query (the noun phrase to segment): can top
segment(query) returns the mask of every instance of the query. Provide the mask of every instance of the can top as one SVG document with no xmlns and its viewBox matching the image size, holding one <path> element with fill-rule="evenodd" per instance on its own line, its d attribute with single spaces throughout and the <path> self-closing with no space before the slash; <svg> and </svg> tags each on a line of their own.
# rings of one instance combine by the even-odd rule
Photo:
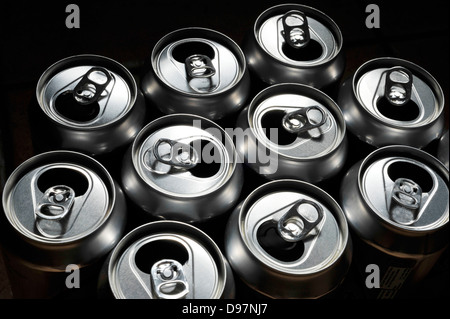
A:
<svg viewBox="0 0 450 319">
<path fill-rule="evenodd" d="M 160 221 L 143 225 L 132 231 L 122 239 L 113 251 L 109 265 L 108 273 L 111 290 L 116 298 L 124 299 L 213 299 L 220 298 L 225 288 L 226 278 L 225 261 L 218 247 L 206 234 L 193 226 L 173 221 Z"/>
<path fill-rule="evenodd" d="M 307 275 L 319 272 L 327 268 L 339 259 L 346 247 L 348 238 L 348 230 L 344 214 L 337 203 L 325 192 L 311 184 L 293 180 L 280 180 L 265 184 L 254 191 L 245 201 L 240 211 L 239 218 L 239 231 L 249 250 L 263 264 L 282 273 L 297 276 Z"/>
<path fill-rule="evenodd" d="M 108 58 L 96 55 L 77 55 L 60 60 L 48 68 L 42 75 L 38 82 L 36 90 L 37 100 L 41 108 L 50 119 L 63 126 L 82 130 L 99 128 L 116 122 L 125 116 L 132 108 L 137 97 L 137 86 L 131 73 L 123 66 L 117 62 Z"/>
<path fill-rule="evenodd" d="M 377 58 L 369 61 L 362 65 L 356 72 L 353 79 L 353 89 L 357 99 L 362 107 L 373 117 L 384 124 L 395 127 L 406 128 L 414 128 L 424 126 L 434 122 L 440 115 L 443 111 L 444 105 L 443 93 L 441 88 L 435 79 L 424 69 L 408 61 L 395 58 Z"/>
<path fill-rule="evenodd" d="M 412 148 L 396 147 L 387 147 L 374 152 L 362 163 L 359 173 L 359 186 L 363 197 L 374 213 L 381 221 L 388 224 L 405 233 L 412 233 L 427 232 L 438 229 L 449 222 L 449 212 L 448 169 L 445 173 L 445 167 L 431 156 L 424 152 Z"/>
<path fill-rule="evenodd" d="M 142 179 L 153 188 L 161 192 L 178 197 L 196 197 L 211 193 L 223 186 L 233 174 L 237 161 L 237 155 L 232 141 L 228 134 L 213 122 L 199 116 L 184 114 L 177 114 L 162 117 L 148 124 L 138 135 L 133 145 L 132 155 L 134 167 Z"/>
<path fill-rule="evenodd" d="M 325 64 L 335 58 L 340 51 L 342 46 L 342 35 L 338 27 L 332 19 L 316 9 L 302 5 L 292 4 L 282 4 L 268 9 L 261 14 L 257 19 L 254 26 L 254 35 L 260 47 L 268 54 L 276 60 L 287 65 L 295 67 L 312 67 Z"/>
<path fill-rule="evenodd" d="M 15 170 L 8 180 L 3 197 L 3 204 L 6 217 L 15 230 L 31 242 L 38 244 L 54 245 L 71 243 L 87 237 L 101 227 L 109 217 L 115 200 L 115 191 L 112 180 L 107 172 L 99 163 L 84 155 L 73 152 L 51 152 L 38 155 L 26 161 Z"/>
<path fill-rule="evenodd" d="M 325 94 L 314 88 L 299 84 L 276 84 L 262 91 L 254 98 L 249 107 L 248 114 L 248 123 L 258 141 L 270 149 L 285 157 L 299 160 L 319 158 L 332 152 L 340 145 L 345 136 L 345 123 L 342 113 L 337 105 Z M 273 135 L 273 128 L 277 129 L 278 138 L 275 142 Z"/>
<path fill-rule="evenodd" d="M 229 89 L 239 82 L 245 72 L 246 64 L 244 54 L 234 41 L 226 36 L 213 30 L 198 28 L 187 28 L 174 31 L 163 37 L 154 47 L 151 59 L 153 70 L 161 81 L 174 90 L 190 96 L 206 96 L 223 92 Z"/>
</svg>

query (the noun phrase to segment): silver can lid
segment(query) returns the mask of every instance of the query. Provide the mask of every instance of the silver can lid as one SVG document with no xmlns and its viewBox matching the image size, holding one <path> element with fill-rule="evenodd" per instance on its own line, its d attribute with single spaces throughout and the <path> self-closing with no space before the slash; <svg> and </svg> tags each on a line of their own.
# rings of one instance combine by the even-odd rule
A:
<svg viewBox="0 0 450 319">
<path fill-rule="evenodd" d="M 345 136 L 345 122 L 338 106 L 325 94 L 314 88 L 299 84 L 278 84 L 270 87 L 259 93 L 250 104 L 248 112 L 248 122 L 258 142 L 279 155 L 295 160 L 309 160 L 325 156 L 335 150 L 341 143 Z M 271 128 L 276 128 L 278 133 L 277 140 L 274 140 Z"/>
<path fill-rule="evenodd" d="M 301 5 L 287 5 L 283 4 L 270 8 L 261 14 L 255 22 L 254 31 L 255 37 L 259 45 L 265 52 L 278 61 L 287 65 L 300 68 L 312 67 L 325 64 L 334 59 L 340 51 L 342 46 L 342 36 L 340 31 L 336 24 L 327 16 L 323 13 L 313 8 Z"/>
<path fill-rule="evenodd" d="M 141 226 L 132 231 L 122 239 L 112 253 L 108 271 L 110 286 L 114 296 L 120 299 L 216 299 L 221 297 L 225 289 L 227 273 L 224 258 L 217 246 L 206 234 L 194 227 L 180 222 L 170 221 L 160 221 Z"/>
<path fill-rule="evenodd" d="M 12 174 L 8 180 L 3 197 L 3 204 L 6 217 L 15 230 L 28 241 L 36 245 L 56 245 L 73 243 L 87 237 L 99 229 L 109 218 L 115 198 L 115 191 L 112 180 L 104 168 L 87 156 L 73 152 L 50 152 L 38 155 L 21 164 Z"/>
<path fill-rule="evenodd" d="M 359 68 L 355 74 L 353 81 L 353 85 L 356 97 L 362 107 L 373 117 L 379 121 L 393 127 L 406 129 L 422 127 L 434 122 L 438 119 L 444 108 L 443 97 L 443 93 L 439 85 L 433 77 L 426 71 L 420 67 L 410 62 L 404 60 L 392 58 L 379 58 L 367 62 Z"/>
<path fill-rule="evenodd" d="M 156 74 L 161 81 L 174 90 L 189 95 L 201 96 L 221 93 L 235 86 L 243 76 L 245 68 L 245 58 L 241 50 L 231 39 L 220 33 L 212 30 L 200 28 L 188 28 L 175 31 L 165 36 L 156 44 L 152 54 L 152 65 Z"/>
<path fill-rule="evenodd" d="M 412 151 L 410 156 L 392 150 L 388 153 L 389 148 L 372 154 L 361 167 L 359 181 L 361 192 L 366 202 L 374 213 L 384 222 L 405 233 L 424 233 L 438 229 L 449 222 L 449 205 L 448 174 L 446 179 L 432 163 L 426 159 L 427 155 L 418 151 Z M 413 154 L 418 152 L 419 156 Z"/>
<path fill-rule="evenodd" d="M 337 204 L 324 192 L 310 184 L 292 180 L 281 180 L 263 185 L 247 198 L 242 207 L 239 217 L 239 223 L 240 233 L 250 252 L 265 266 L 289 276 L 307 276 L 318 273 L 336 263 L 347 247 L 348 231 L 344 214 Z"/>
<path fill-rule="evenodd" d="M 189 198 L 202 196 L 212 193 L 227 183 L 233 174 L 237 163 L 237 154 L 232 141 L 228 134 L 213 122 L 198 116 L 183 114 L 163 116 L 149 124 L 138 135 L 133 146 L 132 158 L 135 169 L 146 184 L 164 194 L 178 197 Z"/>
<path fill-rule="evenodd" d="M 123 118 L 132 108 L 137 96 L 137 88 L 134 78 L 126 68 L 117 62 L 105 57 L 93 55 L 80 55 L 67 58 L 57 62 L 48 68 L 38 81 L 36 92 L 38 103 L 47 116 L 58 124 L 76 129 L 92 129 L 106 126 Z"/>
</svg>

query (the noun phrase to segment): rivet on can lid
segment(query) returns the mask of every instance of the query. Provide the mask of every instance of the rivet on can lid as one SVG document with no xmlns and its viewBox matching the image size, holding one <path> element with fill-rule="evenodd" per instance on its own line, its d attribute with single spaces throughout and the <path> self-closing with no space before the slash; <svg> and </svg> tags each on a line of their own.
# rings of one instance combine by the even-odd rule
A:
<svg viewBox="0 0 450 319">
<path fill-rule="evenodd" d="M 184 274 L 183 266 L 178 261 L 169 259 L 166 259 L 159 261 L 152 266 L 151 271 L 152 289 L 158 299 L 183 299 L 189 292 L 189 284 Z"/>
<path fill-rule="evenodd" d="M 320 223 L 324 216 L 322 207 L 313 201 L 303 199 L 294 204 L 277 222 L 277 228 L 279 233 L 283 239 L 289 242 L 297 242 L 303 239 Z M 312 207 L 314 212 L 311 217 L 311 212 L 308 211 L 308 207 Z M 303 215 L 309 213 L 309 218 L 303 216 Z"/>
</svg>

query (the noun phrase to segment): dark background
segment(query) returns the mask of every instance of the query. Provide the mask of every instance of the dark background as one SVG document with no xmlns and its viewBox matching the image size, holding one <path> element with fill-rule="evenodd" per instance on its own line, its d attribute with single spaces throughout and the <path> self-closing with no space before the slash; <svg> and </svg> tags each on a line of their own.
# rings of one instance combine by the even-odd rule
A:
<svg viewBox="0 0 450 319">
<path fill-rule="evenodd" d="M 16 167 L 34 154 L 31 138 L 27 107 L 35 97 L 35 87 L 40 76 L 51 64 L 69 56 L 85 53 L 103 55 L 122 63 L 138 78 L 145 62 L 148 58 L 155 43 L 166 34 L 177 29 L 192 26 L 209 28 L 223 33 L 241 45 L 246 33 L 250 31 L 258 15 L 271 6 L 285 2 L 281 1 L 253 0 L 248 2 L 240 1 L 166 1 L 76 2 L 80 9 L 80 29 L 66 29 L 65 20 L 69 14 L 64 11 L 70 2 L 65 1 L 45 3 L 40 1 L 31 3 L 18 1 L 1 4 L 1 38 L 0 119 L 6 177 Z M 300 1 L 325 13 L 335 21 L 343 33 L 346 67 L 343 79 L 347 78 L 363 63 L 374 58 L 388 56 L 401 58 L 416 63 L 431 73 L 441 85 L 445 96 L 446 127 L 448 128 L 449 48 L 449 20 L 448 1 L 363 1 L 351 0 L 321 1 Z M 444 292 L 448 294 L 448 258 L 444 270 L 447 275 L 437 278 L 419 297 L 436 297 Z M 367 14 L 365 10 L 369 3 L 376 3 L 380 9 L 381 24 L 379 29 L 368 29 L 365 24 Z M 0 262 L 0 298 L 9 298 L 2 275 Z"/>
</svg>

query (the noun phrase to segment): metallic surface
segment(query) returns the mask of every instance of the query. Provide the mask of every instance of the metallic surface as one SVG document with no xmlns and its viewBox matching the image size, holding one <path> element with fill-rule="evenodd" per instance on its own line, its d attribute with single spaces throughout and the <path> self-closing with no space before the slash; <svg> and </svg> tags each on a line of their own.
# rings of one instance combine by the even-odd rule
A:
<svg viewBox="0 0 450 319">
<path fill-rule="evenodd" d="M 165 36 L 155 45 L 150 58 L 151 65 L 142 78 L 141 87 L 145 96 L 165 114 L 180 113 L 188 113 L 198 115 L 215 120 L 234 114 L 242 108 L 249 94 L 250 82 L 245 57 L 238 45 L 229 38 L 222 34 L 212 30 L 200 28 L 187 28 L 174 31 Z M 182 60 L 177 56 L 182 55 Z M 177 50 L 182 52 L 177 54 Z"/>
<path fill-rule="evenodd" d="M 347 227 L 345 216 L 339 206 L 327 193 L 311 184 L 293 180 L 281 180 L 267 183 L 258 188 L 247 197 L 233 212 L 227 225 L 225 236 L 225 252 L 230 265 L 246 284 L 263 294 L 272 298 L 318 298 L 325 295 L 337 287 L 344 278 L 349 268 L 352 254 L 352 246 Z M 285 261 L 272 256 L 262 245 L 259 240 L 259 230 L 268 222 L 279 220 L 301 200 L 305 208 L 298 214 L 304 214 L 302 218 L 311 219 L 316 214 L 316 223 L 297 244 L 305 246 L 303 252 L 293 260 Z M 317 216 L 317 206 L 323 213 L 322 217 Z M 288 228 L 296 225 L 291 224 Z"/>
<path fill-rule="evenodd" d="M 395 58 L 378 58 L 367 62 L 358 69 L 355 74 L 344 82 L 339 90 L 338 104 L 342 109 L 348 129 L 360 139 L 369 144 L 379 147 L 389 145 L 407 145 L 420 148 L 425 147 L 433 140 L 440 137 L 444 128 L 444 96 L 441 88 L 434 78 L 426 71 L 420 67 L 410 62 Z M 412 74 L 411 103 L 404 103 L 404 109 L 391 103 L 389 107 L 391 111 L 399 110 L 397 116 L 384 114 L 380 111 L 381 101 L 385 98 L 386 74 L 395 68 L 405 68 Z"/>
<path fill-rule="evenodd" d="M 314 88 L 298 84 L 276 84 L 260 92 L 240 114 L 237 121 L 237 127 L 241 128 L 248 135 L 248 139 L 240 138 L 236 139 L 236 147 L 240 156 L 252 169 L 270 179 L 295 178 L 311 182 L 317 182 L 328 178 L 336 174 L 344 165 L 347 153 L 346 125 L 342 114 L 338 106 L 325 94 Z M 281 112 L 286 115 L 279 122 L 271 121 L 266 128 L 264 118 L 276 118 L 274 114 Z M 294 138 L 287 144 L 281 142 L 282 130 L 288 131 Z M 267 150 L 271 153 L 267 155 L 273 165 L 267 165 L 259 154 Z M 295 131 L 286 124 L 288 119 L 298 126 Z M 274 140 L 273 135 L 277 132 L 278 140 Z"/>
<path fill-rule="evenodd" d="M 10 176 L 5 186 L 3 196 L 3 208 L 8 225 L 7 230 L 11 240 L 5 245 L 8 263 L 14 266 L 10 281 L 17 298 L 34 298 L 51 297 L 66 289 L 64 279 L 68 274 L 64 272 L 69 264 L 77 264 L 81 269 L 90 268 L 98 260 L 107 254 L 118 242 L 125 228 L 126 214 L 125 198 L 121 190 L 103 166 L 88 156 L 79 153 L 67 151 L 56 151 L 36 155 L 19 166 Z M 53 198 L 47 197 L 39 185 L 45 179 L 44 174 L 52 170 L 59 172 L 57 176 L 53 176 L 49 181 L 57 180 L 58 184 L 71 185 L 75 190 L 73 202 L 66 216 L 60 216 L 56 219 L 49 218 L 58 201 L 63 202 L 58 194 Z M 84 193 L 78 193 L 77 181 L 70 178 L 74 174 L 81 174 L 86 180 L 88 186 Z M 39 204 L 43 202 L 43 198 L 53 205 L 43 218 L 36 214 Z M 53 287 L 51 291 L 48 287 Z"/>
<path fill-rule="evenodd" d="M 243 49 L 250 68 L 262 81 L 269 84 L 284 83 L 299 83 L 321 88 L 328 86 L 339 80 L 344 70 L 345 62 L 342 50 L 343 40 L 341 32 L 336 24 L 325 14 L 313 8 L 296 4 L 281 4 L 268 9 L 257 18 L 252 31 L 248 36 L 243 45 Z M 310 37 L 310 42 L 303 47 L 291 50 L 308 50 L 312 42 L 316 43 L 320 48 L 320 53 L 316 57 L 301 59 L 294 59 L 287 56 L 284 52 L 283 47 L 286 41 L 283 32 L 282 17 L 291 11 L 297 11 L 306 15 Z"/>
<path fill-rule="evenodd" d="M 243 185 L 243 174 L 233 142 L 227 133 L 212 121 L 193 115 L 177 114 L 162 117 L 148 124 L 139 134 L 125 156 L 122 169 L 122 181 L 125 192 L 132 201 L 151 216 L 167 219 L 173 219 L 188 222 L 204 221 L 208 219 L 221 214 L 232 208 L 237 201 Z M 180 157 L 175 164 L 170 165 L 170 161 L 160 162 L 155 156 L 155 146 L 161 146 L 156 152 L 163 152 L 164 157 L 173 152 L 178 143 L 179 150 L 189 150 L 193 148 L 184 148 L 189 144 L 193 144 L 199 156 L 195 164 L 184 167 L 178 167 L 185 153 L 181 152 Z M 217 170 L 210 175 L 196 176 L 191 169 L 195 166 L 201 171 L 203 162 L 203 169 L 212 164 L 217 165 Z M 169 143 L 161 144 L 161 138 L 169 139 L 176 142 L 172 147 Z M 205 156 L 213 153 L 215 158 L 209 159 Z M 187 152 L 184 161 L 191 159 Z M 202 141 L 207 142 L 205 146 L 199 145 Z"/>
<path fill-rule="evenodd" d="M 449 131 L 447 130 L 440 139 L 438 147 L 438 151 L 437 156 L 439 160 L 441 160 L 448 169 L 449 167 Z"/>
<path fill-rule="evenodd" d="M 415 148 L 404 146 L 388 146 L 376 150 L 363 160 L 355 164 L 344 177 L 341 187 L 341 204 L 351 228 L 360 239 L 383 255 L 393 259 L 388 266 L 406 267 L 410 273 L 408 280 L 418 282 L 427 274 L 441 253 L 448 245 L 449 204 L 448 187 L 449 172 L 440 162 L 430 155 Z M 410 207 L 403 205 L 404 210 L 401 214 L 402 219 L 392 214 L 392 190 L 395 190 L 397 177 L 407 178 L 418 184 L 422 191 L 419 210 L 413 215 Z M 383 266 L 387 263 L 373 260 L 372 262 Z M 410 194 L 409 189 L 403 188 Z"/>
<path fill-rule="evenodd" d="M 77 55 L 58 61 L 47 69 L 42 75 L 38 82 L 36 89 L 36 95 L 40 110 L 39 117 L 44 119 L 36 129 L 38 134 L 42 131 L 47 132 L 38 137 L 45 142 L 53 142 L 55 149 L 68 149 L 94 155 L 109 153 L 120 147 L 129 144 L 143 126 L 145 119 L 145 104 L 144 97 L 138 89 L 132 74 L 123 66 L 117 62 L 106 57 L 95 55 Z M 93 103 L 98 103 L 98 114 L 94 117 L 84 120 L 72 119 L 61 114 L 57 109 L 57 104 L 66 103 L 73 113 L 81 113 L 86 104 Z M 61 99 L 67 94 L 74 95 L 73 104 Z M 104 86 L 97 84 L 105 80 L 105 75 L 108 80 Z M 73 91 L 83 85 L 79 93 Z"/>
<path fill-rule="evenodd" d="M 205 299 L 234 298 L 234 281 L 231 269 L 217 245 L 203 232 L 197 228 L 190 225 L 174 221 L 158 221 L 140 226 L 129 233 L 118 244 L 105 264 L 108 276 L 106 282 L 100 282 L 101 287 L 106 285 L 115 299 Z M 174 290 L 162 293 L 161 284 L 168 284 Z M 179 291 L 176 285 L 180 285 Z"/>
</svg>

